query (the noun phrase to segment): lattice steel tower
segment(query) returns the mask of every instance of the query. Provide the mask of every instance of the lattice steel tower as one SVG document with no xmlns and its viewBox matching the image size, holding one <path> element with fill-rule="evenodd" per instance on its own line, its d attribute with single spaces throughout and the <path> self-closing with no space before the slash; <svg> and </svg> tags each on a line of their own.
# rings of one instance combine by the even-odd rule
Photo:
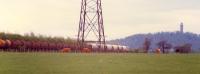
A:
<svg viewBox="0 0 200 74">
<path fill-rule="evenodd" d="M 77 42 L 78 40 L 78 45 L 80 48 L 84 48 L 85 47 L 85 43 L 89 40 L 86 39 L 90 39 L 88 37 L 93 31 L 94 36 L 96 40 L 94 40 L 99 46 L 100 44 L 99 49 L 104 49 L 105 42 L 104 27 L 103 22 L 102 9 L 101 0 L 82 0 L 81 7 L 80 17 L 79 26 L 78 35 Z"/>
</svg>

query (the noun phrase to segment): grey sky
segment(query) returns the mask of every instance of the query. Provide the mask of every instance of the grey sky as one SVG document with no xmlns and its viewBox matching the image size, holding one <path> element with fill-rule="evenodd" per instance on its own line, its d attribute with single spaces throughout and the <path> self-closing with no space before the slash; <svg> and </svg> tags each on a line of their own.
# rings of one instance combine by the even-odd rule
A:
<svg viewBox="0 0 200 74">
<path fill-rule="evenodd" d="M 102 0 L 103 4 L 104 23 L 105 27 L 106 34 L 106 38 L 109 39 L 121 38 L 130 35 L 140 33 L 144 33 L 164 31 L 177 31 L 179 27 L 179 22 L 184 22 L 185 26 L 185 30 L 191 32 L 200 33 L 200 20 L 199 22 L 200 16 L 200 0 Z M 46 35 L 58 36 L 62 36 L 67 37 L 67 36 L 75 38 L 77 34 L 77 29 L 79 20 L 80 4 L 81 0 L 0 0 L 0 31 L 4 31 L 7 32 L 25 34 L 23 33 L 33 32 Z"/>
</svg>

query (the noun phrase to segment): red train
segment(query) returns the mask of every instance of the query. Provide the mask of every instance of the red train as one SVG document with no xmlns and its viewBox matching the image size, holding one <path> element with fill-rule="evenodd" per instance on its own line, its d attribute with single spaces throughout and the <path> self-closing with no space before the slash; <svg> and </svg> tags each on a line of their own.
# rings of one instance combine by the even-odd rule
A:
<svg viewBox="0 0 200 74">
<path fill-rule="evenodd" d="M 54 52 L 60 51 L 64 48 L 68 48 L 75 49 L 73 44 L 59 43 L 54 43 L 42 41 L 33 41 L 17 40 L 4 40 L 0 39 L 0 51 L 8 51 L 21 52 L 36 51 L 34 52 L 41 51 L 47 51 L 45 52 L 50 51 L 56 51 Z"/>
<path fill-rule="evenodd" d="M 69 44 L 61 42 L 54 42 L 38 41 L 33 41 L 17 40 L 4 40 L 0 39 L 0 51 L 15 52 L 73 52 L 77 51 L 84 52 L 95 52 L 97 51 L 98 53 L 98 49 L 99 45 L 97 44 L 89 44 L 85 45 L 88 47 L 81 49 L 83 50 L 76 50 L 77 48 L 76 44 Z M 124 46 L 116 45 L 105 45 L 105 50 L 102 51 L 107 52 L 129 52 L 128 47 Z"/>
</svg>

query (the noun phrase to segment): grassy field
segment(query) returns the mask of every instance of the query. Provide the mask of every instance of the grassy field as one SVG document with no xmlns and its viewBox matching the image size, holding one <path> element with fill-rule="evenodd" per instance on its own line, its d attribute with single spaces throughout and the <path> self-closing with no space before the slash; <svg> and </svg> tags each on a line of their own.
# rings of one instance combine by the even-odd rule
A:
<svg viewBox="0 0 200 74">
<path fill-rule="evenodd" d="M 77 54 L 69 53 L 71 54 L 53 53 L 5 53 L 1 52 L 0 55 L 0 74 L 200 74 L 200 54 L 171 54 L 167 55 L 149 54 L 116 54 L 112 53 L 106 54 Z"/>
</svg>

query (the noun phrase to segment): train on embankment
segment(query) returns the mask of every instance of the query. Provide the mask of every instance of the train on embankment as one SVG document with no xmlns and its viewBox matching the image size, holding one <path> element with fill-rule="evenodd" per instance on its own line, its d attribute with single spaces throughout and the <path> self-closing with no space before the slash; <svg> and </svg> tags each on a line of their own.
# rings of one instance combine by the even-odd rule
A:
<svg viewBox="0 0 200 74">
<path fill-rule="evenodd" d="M 99 49 L 99 47 L 100 45 L 92 43 L 89 43 L 84 46 L 86 47 L 82 49 L 78 49 L 77 44 L 68 44 L 60 42 L 55 42 L 39 41 L 17 40 L 8 40 L 8 39 L 6 40 L 0 39 L 0 51 L 9 52 L 78 52 L 76 51 L 81 52 L 88 52 L 86 53 L 93 52 L 116 52 L 120 53 L 125 52 L 129 52 L 129 48 L 127 46 L 115 45 L 110 44 L 106 44 L 104 49 L 103 50 Z"/>
</svg>

